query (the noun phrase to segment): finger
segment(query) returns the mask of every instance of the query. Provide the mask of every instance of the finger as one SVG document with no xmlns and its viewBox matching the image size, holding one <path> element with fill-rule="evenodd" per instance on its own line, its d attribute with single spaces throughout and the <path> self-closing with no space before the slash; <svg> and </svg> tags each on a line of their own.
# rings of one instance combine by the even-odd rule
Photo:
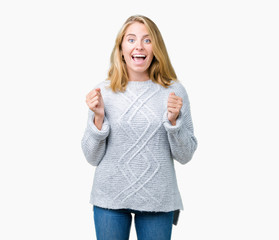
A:
<svg viewBox="0 0 279 240">
<path fill-rule="evenodd" d="M 172 108 L 168 108 L 168 112 L 173 113 L 174 110 Z"/>
<path fill-rule="evenodd" d="M 102 90 L 99 88 L 95 88 L 95 92 L 96 91 L 100 92 Z"/>
<path fill-rule="evenodd" d="M 96 96 L 101 96 L 100 89 L 99 90 L 95 91 L 97 90 L 93 90 L 87 95 L 87 99 L 89 99 L 89 100 L 95 97 Z"/>
<path fill-rule="evenodd" d="M 168 106 L 168 110 L 177 111 L 178 111 L 180 110 L 181 109 L 175 106 Z"/>
<path fill-rule="evenodd" d="M 101 97 L 97 95 L 97 96 L 94 97 L 89 100 L 89 102 L 93 102 L 96 101 L 101 102 Z"/>
<path fill-rule="evenodd" d="M 168 108 L 168 112 L 175 113 L 177 113 L 178 112 L 176 108 L 170 107 Z"/>
<path fill-rule="evenodd" d="M 172 94 L 172 96 L 170 93 L 169 98 L 170 99 L 183 99 L 181 97 L 177 96 Z"/>
<path fill-rule="evenodd" d="M 86 101 L 87 102 L 90 104 L 91 103 L 96 100 L 100 98 L 101 97 L 97 95 L 95 96 L 87 96 Z"/>
<path fill-rule="evenodd" d="M 91 99 L 95 96 L 95 91 L 93 90 L 91 91 L 87 94 L 86 99 L 90 100 Z"/>
<path fill-rule="evenodd" d="M 91 91 L 92 92 L 91 90 L 86 96 L 86 100 L 90 99 L 91 95 Z"/>
<path fill-rule="evenodd" d="M 93 95 L 89 95 L 86 97 L 86 101 L 90 103 L 91 102 L 93 102 L 91 101 L 97 97 L 98 96 Z"/>
<path fill-rule="evenodd" d="M 167 104 L 175 105 L 179 107 L 182 107 L 183 103 L 181 100 L 169 100 Z"/>
<path fill-rule="evenodd" d="M 170 107 L 169 109 L 168 107 L 168 112 L 170 112 L 177 115 L 180 114 L 178 113 L 181 111 L 176 108 L 174 108 Z"/>
<path fill-rule="evenodd" d="M 95 101 L 89 104 L 89 106 L 90 108 L 94 109 L 98 107 L 98 103 L 100 102 L 97 101 Z"/>
<path fill-rule="evenodd" d="M 101 91 L 101 89 L 99 88 L 94 88 L 96 89 L 92 89 L 88 94 L 89 95 L 93 95 L 97 93 L 97 92 L 100 93 Z"/>
<path fill-rule="evenodd" d="M 169 98 L 168 101 L 168 103 L 173 103 L 182 104 L 182 100 L 181 99 L 177 99 Z"/>
<path fill-rule="evenodd" d="M 180 110 L 181 108 L 181 106 L 173 104 L 168 104 L 168 108 L 174 108 Z"/>
<path fill-rule="evenodd" d="M 182 102 L 182 100 L 178 98 L 170 97 L 168 98 L 168 102 Z"/>
<path fill-rule="evenodd" d="M 100 102 L 99 101 L 99 100 L 98 96 L 93 97 L 95 98 L 90 99 L 89 103 L 91 104 L 95 102 L 96 101 Z"/>
<path fill-rule="evenodd" d="M 183 102 L 179 99 L 180 100 L 170 99 L 169 99 L 167 103 L 168 105 L 169 103 L 174 104 L 181 105 L 182 107 Z"/>
<path fill-rule="evenodd" d="M 97 90 L 95 90 L 94 98 L 95 96 L 102 97 L 101 90 L 99 87 Z"/>
</svg>

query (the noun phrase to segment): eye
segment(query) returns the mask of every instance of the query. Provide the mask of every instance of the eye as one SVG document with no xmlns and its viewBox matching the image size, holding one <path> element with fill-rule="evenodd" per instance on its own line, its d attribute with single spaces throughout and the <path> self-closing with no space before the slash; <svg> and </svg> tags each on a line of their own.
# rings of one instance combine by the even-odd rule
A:
<svg viewBox="0 0 279 240">
<path fill-rule="evenodd" d="M 128 39 L 128 42 L 133 43 L 134 43 L 135 40 L 133 39 Z"/>
<path fill-rule="evenodd" d="M 149 39 L 144 39 L 144 43 L 151 43 L 151 40 Z"/>
</svg>

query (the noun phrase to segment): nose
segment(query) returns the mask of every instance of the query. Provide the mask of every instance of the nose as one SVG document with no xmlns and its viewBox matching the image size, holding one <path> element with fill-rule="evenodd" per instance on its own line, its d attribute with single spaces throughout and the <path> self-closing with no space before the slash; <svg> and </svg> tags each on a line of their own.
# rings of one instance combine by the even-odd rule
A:
<svg viewBox="0 0 279 240">
<path fill-rule="evenodd" d="M 136 46 L 136 50 L 142 50 L 143 49 L 142 42 L 140 41 L 138 41 Z"/>
</svg>

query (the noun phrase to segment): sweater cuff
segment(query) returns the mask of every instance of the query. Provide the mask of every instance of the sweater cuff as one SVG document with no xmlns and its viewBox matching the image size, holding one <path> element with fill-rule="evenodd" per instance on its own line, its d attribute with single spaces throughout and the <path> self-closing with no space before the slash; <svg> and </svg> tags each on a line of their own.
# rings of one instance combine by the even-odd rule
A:
<svg viewBox="0 0 279 240">
<path fill-rule="evenodd" d="M 163 116 L 163 124 L 165 128 L 166 131 L 170 133 L 177 133 L 180 129 L 182 125 L 183 121 L 183 117 L 180 111 L 178 118 L 176 120 L 176 125 L 173 126 L 170 121 L 169 121 L 167 116 L 168 114 L 168 113 L 166 110 Z"/>
<path fill-rule="evenodd" d="M 89 113 L 87 126 L 90 131 L 94 136 L 95 139 L 101 140 L 105 139 L 108 135 L 110 130 L 110 127 L 108 119 L 104 115 L 104 119 L 101 130 L 99 130 L 96 126 L 93 121 L 95 116 L 95 113 L 91 110 L 89 108 Z"/>
</svg>

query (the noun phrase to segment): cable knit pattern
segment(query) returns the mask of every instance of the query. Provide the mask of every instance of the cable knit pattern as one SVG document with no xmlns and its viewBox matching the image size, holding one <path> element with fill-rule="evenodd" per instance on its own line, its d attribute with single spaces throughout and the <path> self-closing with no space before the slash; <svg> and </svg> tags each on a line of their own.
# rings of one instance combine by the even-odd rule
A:
<svg viewBox="0 0 279 240">
<path fill-rule="evenodd" d="M 109 81 L 105 80 L 94 87 L 99 87 L 104 101 L 105 111 L 105 116 L 101 131 L 93 124 L 94 112 L 89 109 L 87 126 L 81 143 L 83 152 L 87 160 L 91 165 L 96 166 L 93 185 L 89 202 L 100 207 L 114 209 L 127 208 L 142 211 L 171 211 L 183 208 L 175 173 L 174 160 L 184 164 L 190 161 L 197 147 L 197 141 L 194 135 L 189 102 L 186 90 L 180 82 L 174 82 L 169 88 L 165 88 L 151 80 L 143 81 L 130 81 L 125 92 L 113 93 L 109 87 Z M 168 98 L 170 91 L 183 98 L 183 104 L 175 126 L 172 126 L 167 117 L 167 106 Z"/>
</svg>

